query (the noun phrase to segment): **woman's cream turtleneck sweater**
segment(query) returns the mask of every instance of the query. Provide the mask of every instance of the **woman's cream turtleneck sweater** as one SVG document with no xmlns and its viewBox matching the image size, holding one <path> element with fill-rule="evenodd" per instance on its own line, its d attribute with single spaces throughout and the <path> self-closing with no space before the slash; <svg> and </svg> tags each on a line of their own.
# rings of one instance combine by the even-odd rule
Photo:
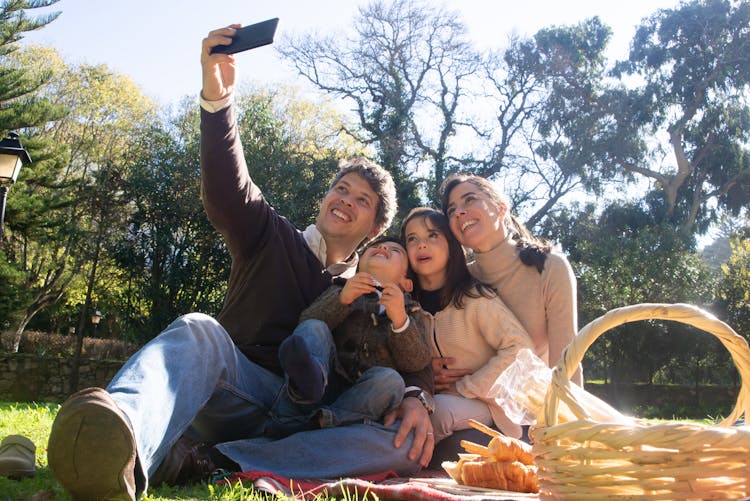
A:
<svg viewBox="0 0 750 501">
<path fill-rule="evenodd" d="M 532 340 L 536 354 L 550 366 L 557 364 L 564 348 L 568 345 L 577 332 L 576 278 L 568 261 L 563 255 L 553 252 L 548 254 L 541 274 L 535 266 L 528 266 L 522 263 L 514 241 L 509 236 L 499 246 L 485 253 L 475 253 L 475 260 L 469 266 L 471 272 L 477 279 L 494 287 L 501 299 L 519 320 Z M 573 380 L 582 385 L 580 370 Z"/>
</svg>

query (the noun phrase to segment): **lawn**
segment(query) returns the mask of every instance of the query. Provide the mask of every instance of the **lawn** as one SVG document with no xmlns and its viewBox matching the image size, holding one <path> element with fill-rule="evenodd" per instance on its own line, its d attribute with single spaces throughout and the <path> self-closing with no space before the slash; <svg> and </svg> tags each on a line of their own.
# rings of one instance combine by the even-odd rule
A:
<svg viewBox="0 0 750 501">
<path fill-rule="evenodd" d="M 18 481 L 0 477 L 0 501 L 14 501 L 27 500 L 40 501 L 53 499 L 59 501 L 72 499 L 54 478 L 47 465 L 46 445 L 51 425 L 59 408 L 59 404 L 15 403 L 0 402 L 0 440 L 8 435 L 19 434 L 30 438 L 36 446 L 36 456 L 37 474 L 34 478 Z M 265 495 L 250 488 L 244 488 L 240 485 L 230 486 L 221 485 L 217 486 L 207 484 L 176 488 L 165 486 L 149 490 L 148 496 L 143 499 L 150 501 L 177 500 L 220 500 L 224 501 L 255 500 L 270 499 Z"/>
<path fill-rule="evenodd" d="M 21 434 L 31 439 L 36 446 L 37 475 L 33 478 L 17 481 L 0 477 L 0 501 L 48 501 L 53 499 L 57 501 L 70 500 L 69 496 L 54 478 L 47 465 L 46 445 L 50 428 L 60 404 L 14 403 L 0 402 L 0 440 L 6 436 L 14 434 Z M 273 497 L 238 484 L 233 486 L 221 485 L 196 484 L 188 487 L 173 488 L 166 486 L 150 489 L 145 501 L 188 500 L 256 501 L 267 500 L 285 500 L 289 498 Z M 349 501 L 358 501 L 356 495 L 343 497 Z M 708 424 L 713 420 L 691 420 Z M 372 496 L 366 495 L 360 501 L 367 501 Z M 322 498 L 317 501 L 332 501 L 332 499 Z"/>
</svg>

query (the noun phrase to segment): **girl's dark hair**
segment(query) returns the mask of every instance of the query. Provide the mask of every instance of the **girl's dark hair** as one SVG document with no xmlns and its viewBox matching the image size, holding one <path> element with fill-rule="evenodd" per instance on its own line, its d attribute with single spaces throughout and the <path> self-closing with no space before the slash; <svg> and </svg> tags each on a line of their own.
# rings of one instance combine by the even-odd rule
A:
<svg viewBox="0 0 750 501">
<path fill-rule="evenodd" d="M 474 298 L 482 296 L 489 298 L 496 296 L 495 290 L 487 284 L 480 282 L 471 275 L 467 267 L 465 254 L 462 246 L 451 232 L 447 218 L 443 213 L 428 207 L 419 207 L 410 211 L 403 221 L 401 227 L 400 236 L 402 245 L 406 246 L 406 228 L 409 222 L 420 217 L 428 228 L 437 230 L 444 235 L 448 242 L 449 252 L 446 274 L 446 282 L 442 289 L 440 301 L 440 310 L 452 303 L 458 309 L 463 308 L 463 301 L 464 297 Z M 410 276 L 414 283 L 414 290 L 412 294 L 415 299 L 419 300 L 421 289 L 418 278 L 410 266 L 409 270 Z"/>
<path fill-rule="evenodd" d="M 467 182 L 473 184 L 478 190 L 486 195 L 498 206 L 503 205 L 507 208 L 504 222 L 506 227 L 519 250 L 519 257 L 524 265 L 536 267 L 539 273 L 543 271 L 546 258 L 553 248 L 551 241 L 534 236 L 521 221 L 512 214 L 509 201 L 499 194 L 492 183 L 488 180 L 479 176 L 462 174 L 453 174 L 445 179 L 440 188 L 442 212 L 447 214 L 450 196 L 453 189 L 460 184 Z"/>
</svg>

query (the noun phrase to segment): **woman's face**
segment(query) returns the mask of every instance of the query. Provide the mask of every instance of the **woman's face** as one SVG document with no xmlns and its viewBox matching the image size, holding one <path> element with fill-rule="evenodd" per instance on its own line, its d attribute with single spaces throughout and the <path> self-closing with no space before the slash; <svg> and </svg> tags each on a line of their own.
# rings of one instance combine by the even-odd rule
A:
<svg viewBox="0 0 750 501">
<path fill-rule="evenodd" d="M 494 201 L 474 184 L 470 182 L 464 182 L 455 186 L 450 193 L 447 214 L 452 232 L 462 245 L 480 253 L 488 251 L 500 244 L 506 237 L 503 221 L 508 207 Z"/>
<path fill-rule="evenodd" d="M 411 267 L 418 278 L 422 289 L 427 290 L 436 290 L 444 285 L 449 257 L 449 245 L 446 236 L 430 224 L 429 220 L 423 217 L 416 217 L 407 223 L 404 235 L 407 253 Z"/>
</svg>

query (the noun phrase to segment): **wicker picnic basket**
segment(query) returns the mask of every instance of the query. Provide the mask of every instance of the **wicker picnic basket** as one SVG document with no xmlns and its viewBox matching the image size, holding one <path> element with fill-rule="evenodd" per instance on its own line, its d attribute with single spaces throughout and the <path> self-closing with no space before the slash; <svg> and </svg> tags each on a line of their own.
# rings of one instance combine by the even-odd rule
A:
<svg viewBox="0 0 750 501">
<path fill-rule="evenodd" d="M 657 500 L 708 499 L 740 499 L 750 493 L 750 426 L 733 426 L 742 415 L 748 416 L 750 401 L 750 352 L 747 341 L 727 325 L 705 311 L 687 304 L 641 304 L 612 310 L 584 327 L 566 349 L 559 364 L 553 369 L 552 381 L 545 397 L 545 424 L 532 429 L 533 451 L 539 471 L 540 499 L 634 499 Z M 650 319 L 672 320 L 688 324 L 715 335 L 729 351 L 741 377 L 742 383 L 736 405 L 730 415 L 716 426 L 677 422 L 649 423 L 636 419 L 629 425 L 595 422 L 572 394 L 570 381 L 589 346 L 608 329 L 629 322 Z M 566 403 L 578 419 L 558 425 L 558 407 L 561 401 Z"/>
</svg>

